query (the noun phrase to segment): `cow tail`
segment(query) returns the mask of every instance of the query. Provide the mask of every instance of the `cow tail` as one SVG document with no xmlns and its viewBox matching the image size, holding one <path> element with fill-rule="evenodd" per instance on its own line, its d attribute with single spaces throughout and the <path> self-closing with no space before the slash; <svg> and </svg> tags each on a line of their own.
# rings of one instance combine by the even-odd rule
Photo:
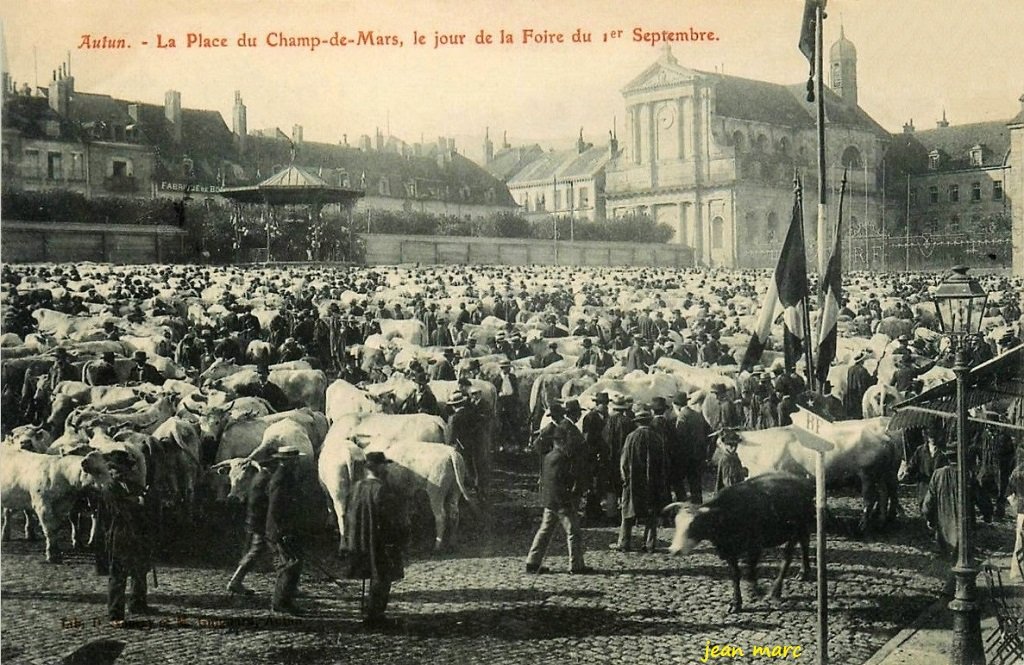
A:
<svg viewBox="0 0 1024 665">
<path fill-rule="evenodd" d="M 450 455 L 453 467 L 456 482 L 461 494 L 471 508 L 475 511 L 477 507 L 475 499 L 468 493 L 466 480 L 468 475 L 468 468 L 463 456 L 453 449 Z"/>
</svg>

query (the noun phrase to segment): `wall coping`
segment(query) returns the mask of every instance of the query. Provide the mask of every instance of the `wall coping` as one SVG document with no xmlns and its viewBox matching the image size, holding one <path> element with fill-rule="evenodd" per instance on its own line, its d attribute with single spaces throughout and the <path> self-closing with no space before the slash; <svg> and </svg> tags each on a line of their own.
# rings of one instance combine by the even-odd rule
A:
<svg viewBox="0 0 1024 665">
<path fill-rule="evenodd" d="M 13 220 L 1 220 L 0 225 L 3 231 L 34 231 L 51 232 L 74 231 L 86 233 L 109 233 L 147 235 L 187 235 L 186 231 L 176 226 L 163 224 L 155 225 L 101 224 L 66 222 L 28 222 Z"/>
<path fill-rule="evenodd" d="M 481 244 L 530 245 L 555 244 L 554 240 L 527 238 L 484 237 L 470 236 L 452 236 L 389 234 L 377 233 L 373 234 L 357 233 L 362 239 L 370 236 L 391 238 L 400 241 L 446 244 Z M 591 248 L 597 249 L 662 250 L 678 253 L 683 252 L 688 253 L 693 250 L 689 247 L 684 245 L 671 243 L 637 243 L 617 241 L 572 241 L 559 239 L 557 243 L 560 248 L 586 249 Z"/>
</svg>

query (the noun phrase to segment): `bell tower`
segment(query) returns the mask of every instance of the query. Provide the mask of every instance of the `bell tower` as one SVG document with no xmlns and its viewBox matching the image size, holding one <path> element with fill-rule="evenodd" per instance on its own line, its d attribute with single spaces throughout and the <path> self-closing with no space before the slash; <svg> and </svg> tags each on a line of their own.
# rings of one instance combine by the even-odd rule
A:
<svg viewBox="0 0 1024 665">
<path fill-rule="evenodd" d="M 830 86 L 834 92 L 842 98 L 844 102 L 852 106 L 856 106 L 858 101 L 857 86 L 857 58 L 856 49 L 853 43 L 845 38 L 844 30 L 841 24 L 839 38 L 832 46 L 830 50 Z"/>
</svg>

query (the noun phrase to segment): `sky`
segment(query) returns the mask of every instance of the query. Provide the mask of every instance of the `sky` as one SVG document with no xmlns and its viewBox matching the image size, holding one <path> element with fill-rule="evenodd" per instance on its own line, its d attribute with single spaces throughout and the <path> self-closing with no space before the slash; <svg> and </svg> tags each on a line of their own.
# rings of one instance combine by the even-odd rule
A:
<svg viewBox="0 0 1024 665">
<path fill-rule="evenodd" d="M 52 71 L 69 57 L 77 89 L 137 101 L 162 104 L 165 90 L 180 90 L 184 107 L 220 110 L 229 126 L 235 89 L 246 101 L 249 130 L 278 126 L 289 134 L 294 123 L 304 126 L 304 139 L 336 143 L 346 134 L 351 144 L 378 127 L 410 142 L 453 135 L 461 152 L 478 159 L 485 126 L 497 145 L 505 131 L 511 144 L 539 141 L 548 147 L 572 144 L 582 126 L 586 140 L 603 144 L 613 123 L 623 132 L 624 104 L 619 90 L 658 58 L 661 46 L 634 40 L 634 31 L 714 31 L 716 40 L 673 44 L 673 54 L 684 67 L 788 84 L 805 82 L 808 65 L 797 47 L 803 4 L 802 0 L 612 0 L 416 0 L 367 2 L 299 0 L 289 2 L 146 0 L 38 0 L 5 3 L 1 12 L 8 70 L 15 81 L 47 85 Z M 826 50 L 839 36 L 840 24 L 857 49 L 860 105 L 891 132 L 912 118 L 917 128 L 931 128 L 944 112 L 952 124 L 1011 118 L 1018 111 L 1024 83 L 1024 2 L 1017 0 L 829 0 L 825 32 Z M 376 37 L 392 36 L 403 45 L 276 47 L 267 45 L 268 33 L 327 38 L 334 34 L 353 38 L 371 29 Z M 85 35 L 125 40 L 125 49 L 80 49 Z M 566 43 L 523 43 L 523 29 L 562 34 Z M 228 47 L 187 47 L 187 34 L 227 40 Z M 474 43 L 481 29 L 497 40 L 502 28 L 515 38 L 512 45 Z M 464 44 L 434 47 L 434 34 L 465 35 Z M 571 42 L 576 28 L 591 34 L 590 43 Z M 257 47 L 237 46 L 241 34 L 256 38 Z M 158 35 L 163 44 L 174 38 L 175 48 L 157 48 Z M 425 38 L 425 45 L 413 45 L 414 30 Z"/>
</svg>

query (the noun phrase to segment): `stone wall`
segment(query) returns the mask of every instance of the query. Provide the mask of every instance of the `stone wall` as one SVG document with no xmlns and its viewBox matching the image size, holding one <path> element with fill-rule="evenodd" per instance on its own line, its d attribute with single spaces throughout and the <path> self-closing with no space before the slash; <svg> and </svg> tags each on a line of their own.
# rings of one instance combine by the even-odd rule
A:
<svg viewBox="0 0 1024 665">
<path fill-rule="evenodd" d="M 0 226 L 0 256 L 5 263 L 50 262 L 63 263 L 88 261 L 126 264 L 188 262 L 197 260 L 184 231 L 176 227 L 167 225 L 141 226 L 94 224 L 22 222 L 4 220 Z"/>
</svg>

